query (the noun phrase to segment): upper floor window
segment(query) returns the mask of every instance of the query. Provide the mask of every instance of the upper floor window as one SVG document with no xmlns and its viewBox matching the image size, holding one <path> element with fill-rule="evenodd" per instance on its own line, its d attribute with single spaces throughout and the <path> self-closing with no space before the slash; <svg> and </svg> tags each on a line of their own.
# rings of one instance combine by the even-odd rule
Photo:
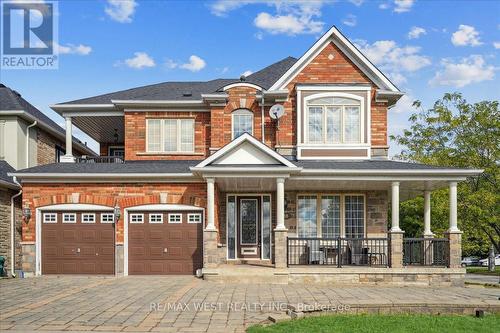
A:
<svg viewBox="0 0 500 333">
<path fill-rule="evenodd" d="M 194 153 L 194 119 L 147 119 L 147 152 L 186 153 Z"/>
<path fill-rule="evenodd" d="M 309 143 L 326 144 L 345 143 L 361 143 L 361 101 L 357 99 L 342 97 L 321 97 L 308 100 L 306 105 L 307 111 L 306 116 L 307 132 L 306 141 Z"/>
<path fill-rule="evenodd" d="M 246 109 L 240 109 L 232 112 L 232 136 L 234 140 L 245 133 L 250 133 L 248 134 L 253 135 L 253 114 L 250 110 Z"/>
</svg>

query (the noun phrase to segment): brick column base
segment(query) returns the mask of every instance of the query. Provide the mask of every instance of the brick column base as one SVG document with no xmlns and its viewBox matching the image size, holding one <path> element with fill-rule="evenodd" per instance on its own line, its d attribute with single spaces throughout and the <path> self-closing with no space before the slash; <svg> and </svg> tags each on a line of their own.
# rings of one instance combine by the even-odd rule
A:
<svg viewBox="0 0 500 333">
<path fill-rule="evenodd" d="M 217 243 L 218 230 L 204 230 L 203 235 L 203 268 L 212 268 L 216 267 L 219 263 Z"/>
<path fill-rule="evenodd" d="M 449 242 L 449 247 L 448 251 L 449 259 L 449 267 L 452 268 L 461 268 L 461 261 L 462 253 L 461 244 L 462 232 L 458 231 L 460 232 L 449 232 L 445 233 L 446 238 L 448 238 Z"/>
<path fill-rule="evenodd" d="M 404 231 L 395 231 L 388 233 L 390 245 L 389 252 L 390 250 L 390 267 L 395 268 L 399 268 L 403 267 L 403 239 Z"/>
<path fill-rule="evenodd" d="M 287 236 L 288 230 L 278 230 L 274 229 L 274 250 L 275 268 L 287 268 Z"/>
</svg>

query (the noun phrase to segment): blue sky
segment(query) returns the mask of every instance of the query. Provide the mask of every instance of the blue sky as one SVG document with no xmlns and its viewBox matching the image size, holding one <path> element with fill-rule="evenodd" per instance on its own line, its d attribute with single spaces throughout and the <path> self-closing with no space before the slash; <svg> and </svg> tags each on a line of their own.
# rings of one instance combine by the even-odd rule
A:
<svg viewBox="0 0 500 333">
<path fill-rule="evenodd" d="M 428 107 L 445 92 L 460 91 L 470 102 L 499 99 L 500 91 L 499 69 L 500 33 L 500 1 L 417 1 L 407 0 L 365 1 L 360 0 L 344 1 L 171 1 L 97 0 L 79 1 L 59 1 L 59 35 L 60 53 L 59 70 L 0 70 L 1 82 L 22 93 L 27 100 L 62 124 L 62 119 L 47 107 L 51 104 L 163 81 L 207 80 L 220 77 L 239 77 L 243 72 L 256 71 L 287 56 L 300 57 L 330 26 L 335 25 L 352 41 L 407 94 L 389 114 L 389 133 L 397 133 L 407 126 L 413 100 L 419 99 Z M 97 149 L 88 137 L 77 132 L 79 137 Z M 391 155 L 399 150 L 393 145 Z"/>
</svg>

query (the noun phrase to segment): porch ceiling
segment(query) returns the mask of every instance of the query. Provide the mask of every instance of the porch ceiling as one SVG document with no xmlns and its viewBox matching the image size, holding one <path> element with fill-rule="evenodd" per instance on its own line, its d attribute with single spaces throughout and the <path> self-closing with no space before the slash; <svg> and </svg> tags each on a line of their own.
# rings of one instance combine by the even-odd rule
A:
<svg viewBox="0 0 500 333">
<path fill-rule="evenodd" d="M 86 133 L 95 140 L 100 143 L 115 143 L 116 141 L 114 135 L 117 128 L 118 142 L 124 142 L 124 116 L 105 116 L 101 117 L 87 116 L 79 116 L 77 117 L 73 117 L 72 121 L 74 125 Z"/>
</svg>

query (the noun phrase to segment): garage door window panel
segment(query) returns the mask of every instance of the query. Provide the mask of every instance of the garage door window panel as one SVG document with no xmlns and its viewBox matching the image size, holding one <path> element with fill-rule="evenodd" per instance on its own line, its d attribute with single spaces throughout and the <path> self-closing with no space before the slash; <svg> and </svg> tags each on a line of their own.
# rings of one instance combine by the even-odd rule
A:
<svg viewBox="0 0 500 333">
<path fill-rule="evenodd" d="M 163 214 L 149 214 L 149 223 L 154 224 L 159 224 L 163 223 Z"/>
<path fill-rule="evenodd" d="M 63 215 L 62 222 L 65 223 L 76 223 L 76 213 L 64 213 Z"/>
<path fill-rule="evenodd" d="M 144 223 L 144 214 L 131 214 L 130 219 L 130 223 Z"/>
<path fill-rule="evenodd" d="M 44 213 L 43 216 L 43 223 L 57 223 L 57 214 L 55 213 Z"/>
<path fill-rule="evenodd" d="M 97 222 L 96 221 L 96 215 L 93 213 L 82 213 L 82 217 L 81 221 L 83 224 L 90 223 L 88 224 Z"/>
<path fill-rule="evenodd" d="M 102 213 L 101 216 L 101 223 L 113 223 L 114 221 L 114 214 L 108 213 Z"/>
<path fill-rule="evenodd" d="M 181 224 L 182 222 L 182 214 L 168 214 L 168 223 L 175 224 Z"/>
<path fill-rule="evenodd" d="M 201 214 L 188 214 L 188 223 L 200 223 L 202 222 L 202 218 Z"/>
</svg>

